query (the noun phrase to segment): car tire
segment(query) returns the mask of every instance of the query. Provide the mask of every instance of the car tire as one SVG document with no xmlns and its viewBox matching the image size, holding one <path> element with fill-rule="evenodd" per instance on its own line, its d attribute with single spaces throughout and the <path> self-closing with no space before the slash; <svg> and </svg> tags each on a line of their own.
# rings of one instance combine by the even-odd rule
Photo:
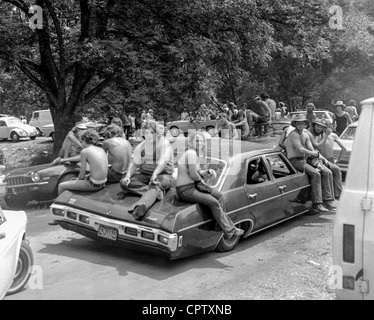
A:
<svg viewBox="0 0 374 320">
<path fill-rule="evenodd" d="M 35 140 L 36 138 L 36 136 L 34 136 L 29 138 L 32 140 Z"/>
<path fill-rule="evenodd" d="M 27 199 L 17 198 L 5 198 L 4 200 L 7 206 L 11 209 L 24 209 L 26 206 L 28 202 L 28 200 Z"/>
<path fill-rule="evenodd" d="M 20 137 L 16 132 L 12 132 L 11 134 L 11 138 L 14 143 L 15 141 L 15 143 L 20 141 Z"/>
<path fill-rule="evenodd" d="M 174 126 L 175 127 L 171 127 L 170 130 L 170 132 L 171 136 L 175 138 L 179 136 L 180 134 L 180 130 L 179 128 Z"/>
<path fill-rule="evenodd" d="M 15 276 L 11 285 L 8 291 L 7 290 L 7 295 L 11 295 L 17 293 L 22 290 L 27 283 L 31 275 L 32 268 L 34 260 L 32 251 L 28 243 L 23 239 L 21 246 L 17 264 Z"/>
<path fill-rule="evenodd" d="M 218 252 L 228 252 L 233 250 L 236 246 L 240 240 L 241 237 L 234 236 L 229 240 L 228 240 L 223 236 L 222 236 L 215 250 Z M 238 227 L 241 228 L 240 224 Z"/>
</svg>

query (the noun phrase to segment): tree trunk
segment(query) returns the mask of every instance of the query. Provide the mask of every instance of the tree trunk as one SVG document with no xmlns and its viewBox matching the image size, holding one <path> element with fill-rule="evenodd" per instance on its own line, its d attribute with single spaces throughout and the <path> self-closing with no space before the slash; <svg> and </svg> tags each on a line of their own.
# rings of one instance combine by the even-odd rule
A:
<svg viewBox="0 0 374 320">
<path fill-rule="evenodd" d="M 57 112 L 53 105 L 50 108 L 54 121 L 55 135 L 55 136 L 53 152 L 56 157 L 62 146 L 64 140 L 69 131 L 72 129 L 79 120 L 79 118 L 78 117 L 74 115 L 74 111 L 71 112 L 71 114 L 62 112 Z M 64 110 L 62 107 L 60 110 Z"/>
</svg>

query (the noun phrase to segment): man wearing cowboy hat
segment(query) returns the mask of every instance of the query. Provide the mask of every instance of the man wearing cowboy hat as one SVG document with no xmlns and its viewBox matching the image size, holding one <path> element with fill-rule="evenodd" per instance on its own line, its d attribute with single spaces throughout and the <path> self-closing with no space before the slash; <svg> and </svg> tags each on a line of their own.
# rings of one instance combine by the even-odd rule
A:
<svg viewBox="0 0 374 320">
<path fill-rule="evenodd" d="M 319 152 L 314 150 L 309 134 L 306 132 L 305 128 L 309 125 L 309 121 L 304 114 L 297 114 L 291 123 L 291 125 L 296 129 L 290 133 L 285 143 L 288 158 L 296 169 L 301 172 L 305 172 L 309 176 L 311 185 L 311 196 L 313 204 L 312 211 L 313 214 L 317 214 L 320 212 L 326 212 L 335 208 L 332 204 L 333 198 L 333 193 L 330 185 L 331 171 L 321 164 L 318 169 L 307 163 L 307 157 L 318 158 L 319 156 Z"/>
<path fill-rule="evenodd" d="M 339 199 L 342 191 L 342 176 L 340 168 L 336 164 L 333 155 L 333 147 L 335 142 L 341 147 L 342 151 L 339 157 L 339 161 L 341 159 L 346 149 L 343 144 L 335 133 L 332 133 L 331 126 L 331 120 L 328 125 L 328 120 L 320 119 L 316 119 L 312 124 L 309 130 L 311 141 L 314 147 L 319 150 L 322 156 L 322 160 L 324 164 L 332 173 L 333 179 L 332 183 L 334 192 L 335 199 Z"/>
<path fill-rule="evenodd" d="M 345 104 L 341 101 L 337 101 L 335 105 L 334 106 L 334 111 L 333 124 L 337 135 L 340 136 L 347 126 L 352 123 L 352 119 L 348 113 L 344 111 L 345 107 Z"/>
</svg>

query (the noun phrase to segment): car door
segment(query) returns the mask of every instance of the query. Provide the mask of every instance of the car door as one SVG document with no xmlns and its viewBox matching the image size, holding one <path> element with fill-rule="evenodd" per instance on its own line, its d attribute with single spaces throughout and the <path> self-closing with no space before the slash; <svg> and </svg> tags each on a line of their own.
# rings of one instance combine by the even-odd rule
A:
<svg viewBox="0 0 374 320">
<path fill-rule="evenodd" d="M 282 218 L 282 212 L 281 208 L 282 202 L 282 195 L 277 184 L 271 176 L 265 163 L 265 158 L 261 156 L 251 158 L 246 161 L 246 183 L 244 187 L 246 195 L 250 204 L 250 211 L 255 218 L 255 226 L 253 230 L 254 231 L 270 225 L 278 221 Z"/>
<path fill-rule="evenodd" d="M 286 219 L 294 215 L 299 214 L 308 210 L 311 204 L 309 197 L 310 192 L 309 181 L 307 175 L 298 172 L 289 162 L 285 155 L 280 152 L 267 155 L 265 156 L 267 164 L 282 197 L 281 206 L 281 218 Z"/>
<path fill-rule="evenodd" d="M 7 139 L 9 136 L 8 128 L 6 122 L 4 120 L 0 120 L 0 139 Z"/>
<path fill-rule="evenodd" d="M 2 299 L 12 282 L 18 258 L 18 254 L 19 250 L 18 248 L 20 243 L 17 237 L 17 230 L 12 226 L 12 222 L 9 221 L 8 222 L 0 207 L 0 299 Z"/>
</svg>

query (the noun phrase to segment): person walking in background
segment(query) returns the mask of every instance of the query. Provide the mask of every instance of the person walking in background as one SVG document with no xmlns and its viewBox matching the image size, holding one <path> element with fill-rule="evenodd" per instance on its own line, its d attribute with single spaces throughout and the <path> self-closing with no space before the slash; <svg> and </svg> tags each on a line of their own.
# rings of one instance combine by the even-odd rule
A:
<svg viewBox="0 0 374 320">
<path fill-rule="evenodd" d="M 148 113 L 146 115 L 146 121 L 148 122 L 155 121 L 154 116 L 153 110 L 151 109 L 149 109 Z"/>
<path fill-rule="evenodd" d="M 255 104 L 253 106 L 252 111 L 256 113 L 259 116 L 254 119 L 254 121 L 257 125 L 256 126 L 256 134 L 257 136 L 261 136 L 261 130 L 260 125 L 268 123 L 270 127 L 272 123 L 271 116 L 272 111 L 268 105 L 265 101 L 262 101 L 260 96 L 255 96 L 254 99 Z"/>
<path fill-rule="evenodd" d="M 352 121 L 350 115 L 346 112 L 345 111 L 345 104 L 341 101 L 337 101 L 335 105 L 334 106 L 333 127 L 335 129 L 335 133 L 340 137 L 340 136 L 347 126 L 352 123 Z"/>
<path fill-rule="evenodd" d="M 188 114 L 186 107 L 181 114 L 181 119 L 182 121 L 186 121 L 189 120 L 189 112 Z"/>
<path fill-rule="evenodd" d="M 216 173 L 213 169 L 205 170 L 201 170 L 200 164 L 206 163 L 206 141 L 203 135 L 199 133 L 194 133 L 189 136 L 188 149 L 181 157 L 178 162 L 178 173 L 176 185 L 177 195 L 182 200 L 191 203 L 200 203 L 209 207 L 214 218 L 226 238 L 239 237 L 243 235 L 244 231 L 236 227 L 223 209 L 223 196 L 221 192 L 212 188 L 204 182 L 204 178 L 211 176 L 216 177 Z"/>
<path fill-rule="evenodd" d="M 218 135 L 223 139 L 227 139 L 236 140 L 239 138 L 238 133 L 234 124 L 228 120 L 228 116 L 226 113 L 222 113 L 220 117 L 220 121 L 217 121 L 216 128 L 217 135 Z"/>
<path fill-rule="evenodd" d="M 127 139 L 131 138 L 130 137 L 131 131 L 131 121 L 129 115 L 127 115 L 126 111 L 123 111 L 123 115 L 122 113 L 123 119 L 123 131 Z"/>
<path fill-rule="evenodd" d="M 345 111 L 350 115 L 351 119 L 353 122 L 358 120 L 359 118 L 359 114 L 358 116 L 356 105 L 356 101 L 354 100 L 350 100 L 347 106 L 345 107 Z"/>
</svg>

